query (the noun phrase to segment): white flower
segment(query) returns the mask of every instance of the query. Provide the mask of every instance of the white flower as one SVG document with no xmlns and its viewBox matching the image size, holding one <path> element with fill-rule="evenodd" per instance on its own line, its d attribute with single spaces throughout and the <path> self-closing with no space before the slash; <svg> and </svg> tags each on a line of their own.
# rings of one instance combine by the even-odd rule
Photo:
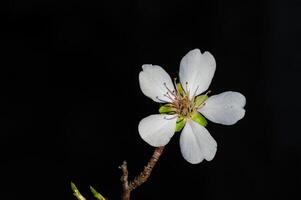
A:
<svg viewBox="0 0 301 200">
<path fill-rule="evenodd" d="M 139 133 L 143 140 L 149 144 L 156 147 L 166 145 L 170 140 L 174 133 L 182 130 L 180 138 L 180 146 L 183 157 L 189 162 L 193 164 L 199 163 L 204 159 L 209 161 L 214 158 L 217 148 L 216 142 L 205 127 L 207 122 L 203 115 L 208 119 L 213 122 L 226 125 L 232 125 L 244 117 L 245 113 L 244 107 L 246 102 L 245 98 L 241 93 L 229 91 L 209 97 L 207 96 L 208 92 L 201 96 L 208 88 L 215 73 L 216 65 L 214 57 L 208 52 L 201 53 L 199 49 L 194 49 L 186 54 L 182 59 L 180 63 L 179 78 L 179 83 L 171 79 L 164 69 L 156 65 L 143 65 L 139 77 L 139 81 L 142 92 L 147 96 L 156 102 L 163 103 L 166 105 L 161 106 L 159 110 L 160 114 L 151 115 L 141 120 L 138 127 Z"/>
</svg>

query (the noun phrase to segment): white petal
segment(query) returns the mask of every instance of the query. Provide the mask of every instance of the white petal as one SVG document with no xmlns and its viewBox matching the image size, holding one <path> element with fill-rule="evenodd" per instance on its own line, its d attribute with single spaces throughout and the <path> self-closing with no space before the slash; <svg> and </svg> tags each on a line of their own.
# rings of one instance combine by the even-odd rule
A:
<svg viewBox="0 0 301 200">
<path fill-rule="evenodd" d="M 147 64 L 142 66 L 143 71 L 140 72 L 139 77 L 140 88 L 144 94 L 156 102 L 171 102 L 171 101 L 167 96 L 166 98 L 166 93 L 174 90 L 174 86 L 172 81 L 170 77 L 167 73 L 162 67 L 155 65 L 151 65 Z"/>
<path fill-rule="evenodd" d="M 230 125 L 234 124 L 239 120 L 243 118 L 245 114 L 245 109 L 242 107 L 244 107 L 246 103 L 246 99 L 242 94 L 237 92 L 228 91 L 220 94 L 209 97 L 206 101 L 204 106 L 198 110 L 203 114 L 203 115 L 211 121 L 217 123 L 226 125 Z"/>
<path fill-rule="evenodd" d="M 216 63 L 214 58 L 209 52 L 205 52 L 202 54 L 199 49 L 195 49 L 190 51 L 182 58 L 182 59 L 180 63 L 180 69 L 179 73 L 180 81 L 185 91 L 190 93 L 189 94 L 190 98 L 194 95 L 198 95 L 207 90 L 210 84 L 215 72 L 216 67 Z M 186 83 L 188 84 L 186 88 Z"/>
<path fill-rule="evenodd" d="M 141 120 L 138 126 L 138 130 L 140 135 L 143 140 L 152 146 L 158 147 L 159 146 L 164 146 L 169 142 L 175 131 L 177 117 L 173 116 L 175 115 L 169 115 L 157 114 L 155 115 L 151 115 Z"/>
<path fill-rule="evenodd" d="M 181 134 L 180 139 L 180 145 L 182 154 L 184 158 L 184 159 L 193 164 L 195 164 L 199 163 L 204 159 L 208 160 L 206 161 L 210 161 L 214 158 L 217 148 L 217 144 L 216 142 L 207 130 L 206 128 L 198 124 L 191 120 L 188 120 Z"/>
</svg>

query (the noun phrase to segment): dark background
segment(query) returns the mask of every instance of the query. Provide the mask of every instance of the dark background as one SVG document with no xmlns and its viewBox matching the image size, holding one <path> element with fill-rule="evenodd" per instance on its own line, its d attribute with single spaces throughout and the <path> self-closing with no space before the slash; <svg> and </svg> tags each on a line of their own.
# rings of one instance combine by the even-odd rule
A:
<svg viewBox="0 0 301 200">
<path fill-rule="evenodd" d="M 144 142 L 138 134 L 137 127 L 139 120 L 151 114 L 157 113 L 158 105 L 142 94 L 138 82 L 138 75 L 143 63 L 159 64 L 175 78 L 177 74 L 180 60 L 190 50 L 196 48 L 209 51 L 216 57 L 217 69 L 210 88 L 214 94 L 229 90 L 238 91 L 247 97 L 246 117 L 233 126 L 225 126 L 209 123 L 208 129 L 219 145 L 214 161 L 191 165 L 182 158 L 179 146 L 179 133 L 173 137 L 149 181 L 133 193 L 133 199 L 149 200 L 154 199 L 274 199 L 278 197 L 285 199 L 300 198 L 300 187 L 301 147 L 299 82 L 301 59 L 300 39 L 301 31 L 301 3 L 294 1 L 269 0 L 237 1 L 205 0 L 196 2 L 180 1 L 98 1 L 94 2 L 76 1 L 30 0 L 1 1 L 0 22 L 1 100 L 5 100 L 1 107 L 0 160 L 0 199 L 74 199 L 69 185 L 71 180 L 78 185 L 83 194 L 92 199 L 88 189 L 90 184 L 110 199 L 119 199 L 121 191 L 119 164 L 124 160 L 128 160 L 131 177 L 138 174 L 154 150 Z"/>
</svg>

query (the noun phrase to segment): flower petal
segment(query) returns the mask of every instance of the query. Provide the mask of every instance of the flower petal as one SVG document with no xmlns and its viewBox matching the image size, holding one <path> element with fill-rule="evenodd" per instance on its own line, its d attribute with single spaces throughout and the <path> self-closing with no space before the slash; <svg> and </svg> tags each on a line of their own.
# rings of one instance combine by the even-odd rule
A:
<svg viewBox="0 0 301 200">
<path fill-rule="evenodd" d="M 217 148 L 217 143 L 207 130 L 206 128 L 198 124 L 191 120 L 188 120 L 181 134 L 180 139 L 180 145 L 182 154 L 184 158 L 184 159 L 193 164 L 195 164 L 199 163 L 204 159 L 208 160 L 206 161 L 210 161 L 214 158 Z"/>
<path fill-rule="evenodd" d="M 147 64 L 142 66 L 143 71 L 140 72 L 139 77 L 140 88 L 144 94 L 156 102 L 171 102 L 170 98 L 166 97 L 167 92 L 170 93 L 170 91 L 174 91 L 174 86 L 170 77 L 162 67 L 155 65 L 154 65 Z"/>
<path fill-rule="evenodd" d="M 239 120 L 243 118 L 245 114 L 245 109 L 242 107 L 244 107 L 246 103 L 246 99 L 241 93 L 237 92 L 228 91 L 220 94 L 209 97 L 205 102 L 204 106 L 198 110 L 200 112 L 207 118 L 211 121 L 217 123 L 226 125 L 230 125 L 234 124 Z"/>
<path fill-rule="evenodd" d="M 210 84 L 215 72 L 216 67 L 216 63 L 214 58 L 209 52 L 205 52 L 202 54 L 199 49 L 196 49 L 189 51 L 182 59 L 180 63 L 180 69 L 179 73 L 180 81 L 183 87 L 186 92 L 189 92 L 189 96 L 191 99 L 193 95 L 198 95 L 207 90 Z M 186 88 L 186 83 L 188 84 Z"/>
<path fill-rule="evenodd" d="M 170 140 L 174 133 L 176 128 L 176 125 L 177 117 L 173 115 L 157 114 L 153 115 L 151 115 L 141 120 L 138 126 L 138 130 L 140 135 L 143 140 L 152 146 L 158 147 L 159 146 L 163 146 L 167 144 Z"/>
</svg>

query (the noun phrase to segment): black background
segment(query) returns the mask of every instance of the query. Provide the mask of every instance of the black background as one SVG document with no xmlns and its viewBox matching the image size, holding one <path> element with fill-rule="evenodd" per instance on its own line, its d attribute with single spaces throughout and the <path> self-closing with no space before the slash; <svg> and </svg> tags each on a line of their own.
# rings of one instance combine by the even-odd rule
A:
<svg viewBox="0 0 301 200">
<path fill-rule="evenodd" d="M 1 78 L 1 114 L 0 153 L 1 164 L 0 193 L 1 199 L 74 199 L 69 184 L 73 180 L 88 198 L 92 199 L 88 189 L 90 184 L 110 199 L 119 199 L 121 191 L 119 166 L 124 159 L 128 161 L 131 178 L 138 173 L 152 153 L 153 147 L 148 146 L 138 135 L 137 127 L 139 120 L 151 114 L 157 113 L 158 105 L 142 94 L 138 82 L 138 75 L 143 63 L 159 64 L 173 77 L 177 76 L 180 59 L 190 50 L 196 48 L 209 51 L 216 57 L 217 69 L 210 88 L 214 94 L 229 90 L 238 91 L 247 97 L 246 117 L 233 126 L 225 126 L 209 123 L 208 129 L 219 145 L 214 161 L 193 165 L 187 163 L 181 156 L 179 145 L 179 133 L 173 137 L 149 181 L 133 193 L 133 199 L 274 199 L 278 197 L 290 199 L 299 194 L 300 185 L 301 149 L 299 81 L 301 60 L 300 38 L 301 32 L 301 4 L 296 1 L 236 1 L 206 0 L 196 2 L 180 1 L 102 1 L 90 2 L 86 1 L 16 0 L 1 2 L 1 38 L 0 42 Z"/>
</svg>

